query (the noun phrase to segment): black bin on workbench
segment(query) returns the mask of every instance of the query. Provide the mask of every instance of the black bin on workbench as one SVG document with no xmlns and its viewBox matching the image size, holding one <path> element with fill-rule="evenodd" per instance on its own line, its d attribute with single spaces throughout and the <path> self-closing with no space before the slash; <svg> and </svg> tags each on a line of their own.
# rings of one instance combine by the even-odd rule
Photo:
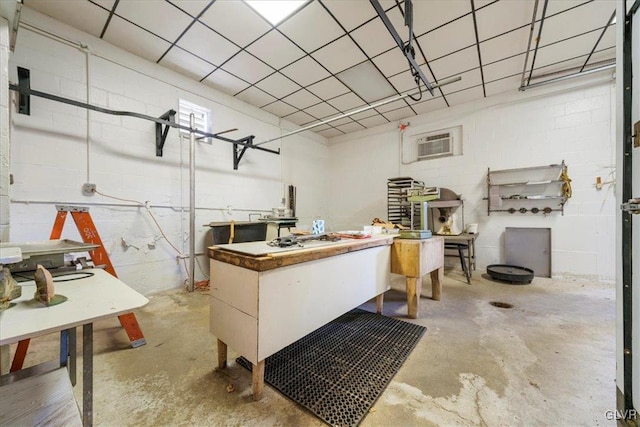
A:
<svg viewBox="0 0 640 427">
<path fill-rule="evenodd" d="M 262 241 L 266 240 L 267 226 L 267 222 L 243 221 L 238 222 L 234 222 L 234 236 L 233 243 L 249 242 L 256 241 Z M 225 244 L 229 243 L 231 224 L 230 222 L 212 222 L 208 225 L 211 227 L 211 235 L 210 244 Z"/>
</svg>

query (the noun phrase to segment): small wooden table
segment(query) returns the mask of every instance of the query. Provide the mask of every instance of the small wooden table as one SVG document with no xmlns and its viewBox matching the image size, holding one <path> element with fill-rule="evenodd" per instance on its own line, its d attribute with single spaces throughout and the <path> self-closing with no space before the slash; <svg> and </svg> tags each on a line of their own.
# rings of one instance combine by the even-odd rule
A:
<svg viewBox="0 0 640 427">
<path fill-rule="evenodd" d="M 422 277 L 430 272 L 432 284 L 432 299 L 440 301 L 442 281 L 444 276 L 444 238 L 440 236 L 434 236 L 428 239 L 404 239 L 396 238 L 391 248 L 391 272 L 406 276 L 406 288 L 408 308 L 408 317 L 417 319 L 422 282 Z"/>
</svg>

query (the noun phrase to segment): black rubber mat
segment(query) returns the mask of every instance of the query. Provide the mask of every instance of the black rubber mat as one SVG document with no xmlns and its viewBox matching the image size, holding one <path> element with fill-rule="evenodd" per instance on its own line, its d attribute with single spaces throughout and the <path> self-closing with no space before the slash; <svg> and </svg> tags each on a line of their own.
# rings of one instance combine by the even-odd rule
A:
<svg viewBox="0 0 640 427">
<path fill-rule="evenodd" d="M 421 326 L 358 309 L 354 309 L 269 357 L 265 360 L 265 381 L 327 423 L 334 426 L 357 426 L 362 420 L 404 362 L 426 330 Z M 236 362 L 250 370 L 253 365 L 241 356 Z"/>
</svg>

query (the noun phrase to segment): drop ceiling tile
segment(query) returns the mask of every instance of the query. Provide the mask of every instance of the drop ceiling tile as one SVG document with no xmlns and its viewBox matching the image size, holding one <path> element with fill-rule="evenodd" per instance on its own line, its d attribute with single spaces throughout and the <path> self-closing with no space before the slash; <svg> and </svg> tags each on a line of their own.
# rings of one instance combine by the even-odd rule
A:
<svg viewBox="0 0 640 427">
<path fill-rule="evenodd" d="M 391 122 L 403 119 L 410 117 L 415 116 L 415 114 L 412 109 L 408 107 L 406 107 L 395 110 L 384 113 L 385 118 Z"/>
<path fill-rule="evenodd" d="M 335 108 L 325 102 L 309 107 L 304 110 L 307 113 L 319 119 L 323 119 L 339 114 L 339 111 L 335 109 Z"/>
<path fill-rule="evenodd" d="M 317 120 L 308 114 L 302 111 L 297 112 L 289 115 L 285 117 L 284 118 L 284 119 L 301 126 Z"/>
<path fill-rule="evenodd" d="M 209 0 L 166 0 L 168 1 L 181 9 L 193 17 L 197 17 L 211 1 Z"/>
<path fill-rule="evenodd" d="M 351 35 L 355 41 L 366 53 L 370 57 L 375 56 L 387 50 L 397 46 L 396 41 L 389 35 L 387 38 L 388 31 L 381 19 L 376 19 L 353 31 Z"/>
<path fill-rule="evenodd" d="M 124 1 L 118 3 L 115 13 L 121 17 L 126 19 L 146 29 L 170 42 L 174 42 L 183 31 L 193 22 L 193 18 L 167 2 L 154 2 L 153 4 L 136 2 L 128 2 Z"/>
<path fill-rule="evenodd" d="M 119 17 L 113 16 L 109 26 L 103 38 L 106 41 L 122 48 L 136 55 L 154 62 L 170 47 L 170 44 L 142 29 L 131 24 Z"/>
<path fill-rule="evenodd" d="M 480 43 L 480 47 L 483 63 L 491 63 L 506 58 L 523 53 L 526 53 L 528 42 L 528 37 L 530 32 L 528 28 L 524 28 L 486 41 Z M 535 49 L 535 44 L 533 41 L 531 49 Z"/>
<path fill-rule="evenodd" d="M 294 15 L 281 24 L 277 27 L 296 44 L 309 53 L 326 44 L 344 35 L 344 31 L 340 27 L 324 8 L 317 2 L 313 2 Z"/>
<path fill-rule="evenodd" d="M 271 26 L 255 13 L 256 12 L 242 1 L 216 1 L 203 15 L 199 20 L 234 42 L 240 46 L 244 47 L 271 29 Z"/>
<path fill-rule="evenodd" d="M 414 110 L 415 110 L 417 114 L 423 114 L 434 111 L 447 108 L 447 104 L 442 96 L 437 96 L 439 97 L 432 98 L 416 103 L 411 104 Z"/>
<path fill-rule="evenodd" d="M 76 0 L 61 0 L 57 1 L 47 1 L 29 2 L 28 6 L 44 14 L 52 17 L 75 28 L 79 29 L 94 36 L 99 37 L 109 15 L 109 12 L 100 7 L 89 2 L 79 2 Z M 111 9 L 113 1 L 110 1 L 111 5 L 105 5 L 109 11 Z"/>
<path fill-rule="evenodd" d="M 421 35 L 428 31 L 432 30 L 464 15 L 471 13 L 471 7 L 470 2 L 464 1 L 438 0 L 431 0 L 427 1 L 413 1 L 414 25 L 414 34 Z"/>
<path fill-rule="evenodd" d="M 310 85 L 307 89 L 316 95 L 324 99 L 330 99 L 349 92 L 349 89 L 341 82 L 337 78 L 333 77 L 328 78 L 314 84 Z"/>
<path fill-rule="evenodd" d="M 346 112 L 355 108 L 364 106 L 365 102 L 360 98 L 351 92 L 326 101 L 334 107 L 343 112 Z"/>
<path fill-rule="evenodd" d="M 337 129 L 331 128 L 330 129 L 317 132 L 321 135 L 327 138 L 331 138 L 337 136 L 345 134 Z"/>
<path fill-rule="evenodd" d="M 542 67 L 575 57 L 588 54 L 595 44 L 599 36 L 599 32 L 593 32 L 587 34 L 554 44 L 539 47 L 535 63 L 536 68 Z"/>
<path fill-rule="evenodd" d="M 545 19 L 540 42 L 541 45 L 547 45 L 556 41 L 562 40 L 579 34 L 603 27 L 607 24 L 608 20 L 615 9 L 616 2 L 606 1 L 595 1 L 570 10 L 555 16 Z"/>
<path fill-rule="evenodd" d="M 374 116 L 358 120 L 360 124 L 368 128 L 374 127 L 383 124 L 389 123 L 389 119 L 388 121 L 383 115 L 377 114 Z"/>
<path fill-rule="evenodd" d="M 273 73 L 273 69 L 246 52 L 240 52 L 240 53 L 228 61 L 222 68 L 231 73 L 251 83 L 254 83 Z"/>
<path fill-rule="evenodd" d="M 476 87 L 468 89 L 459 92 L 446 94 L 447 100 L 450 106 L 454 106 L 466 103 L 475 100 L 482 99 L 484 96 L 482 87 Z"/>
<path fill-rule="evenodd" d="M 394 48 L 372 59 L 376 65 L 385 76 L 390 77 L 398 73 L 409 70 L 409 65 L 407 59 L 399 48 Z"/>
<path fill-rule="evenodd" d="M 261 108 L 272 113 L 279 117 L 283 117 L 287 115 L 291 114 L 297 110 L 293 107 L 281 101 L 277 101 Z"/>
<path fill-rule="evenodd" d="M 473 24 L 473 20 L 471 16 L 466 16 L 424 35 L 417 39 L 429 61 L 440 57 L 460 49 L 468 47 L 475 44 L 476 40 Z"/>
<path fill-rule="evenodd" d="M 346 30 L 350 31 L 377 16 L 375 9 L 368 3 L 363 2 L 360 0 L 340 0 L 338 1 L 327 1 L 323 3 L 332 13 Z"/>
<path fill-rule="evenodd" d="M 482 85 L 482 76 L 479 68 L 458 74 L 461 78 L 461 81 L 454 82 L 441 87 L 445 94 L 451 93 L 470 88 L 475 86 Z"/>
<path fill-rule="evenodd" d="M 312 58 L 307 56 L 280 70 L 281 72 L 302 86 L 306 86 L 323 79 L 329 76 L 330 74 Z"/>
<path fill-rule="evenodd" d="M 313 131 L 317 133 L 324 130 L 325 130 L 333 128 L 328 124 L 324 125 L 321 125 L 317 127 L 313 128 Z"/>
<path fill-rule="evenodd" d="M 409 91 L 413 94 L 414 90 L 417 94 L 418 89 L 416 84 L 414 80 L 409 71 L 408 71 L 389 78 L 389 80 L 394 87 L 401 93 L 404 93 Z M 433 80 L 430 80 L 430 83 L 433 83 Z M 422 85 L 422 86 L 424 90 L 424 85 Z"/>
<path fill-rule="evenodd" d="M 178 46 L 216 65 L 220 65 L 227 60 L 239 50 L 236 46 L 229 42 L 213 31 L 200 23 L 196 22 L 177 43 Z"/>
<path fill-rule="evenodd" d="M 496 62 L 484 66 L 483 71 L 485 79 L 485 82 L 489 82 L 503 78 L 519 74 L 521 75 L 524 67 L 525 53 L 517 56 Z"/>
<path fill-rule="evenodd" d="M 479 67 L 479 61 L 476 46 L 471 47 L 455 53 L 430 62 L 430 65 L 433 72 L 438 78 L 440 80 L 461 74 L 462 72 Z"/>
<path fill-rule="evenodd" d="M 589 60 L 588 64 L 593 64 L 597 63 L 601 61 L 607 61 L 605 60 L 615 59 L 615 46 L 594 52 Z"/>
<path fill-rule="evenodd" d="M 363 112 L 351 115 L 349 116 L 354 120 L 359 121 L 359 120 L 372 117 L 378 115 L 378 114 L 374 109 L 370 109 L 370 110 L 363 111 Z"/>
<path fill-rule="evenodd" d="M 482 41 L 520 27 L 525 26 L 529 28 L 532 18 L 535 2 L 531 1 L 499 1 L 481 9 L 476 12 L 479 40 Z M 541 15 L 541 9 L 539 6 L 537 15 Z"/>
<path fill-rule="evenodd" d="M 195 80 L 199 81 L 213 71 L 215 67 L 209 63 L 176 46 L 174 46 L 162 59 L 159 64 L 166 67 L 174 70 Z"/>
<path fill-rule="evenodd" d="M 352 122 L 344 125 L 338 126 L 336 128 L 345 133 L 355 132 L 356 131 L 365 129 L 366 128 L 362 125 L 356 122 Z"/>
<path fill-rule="evenodd" d="M 299 109 L 304 109 L 310 106 L 321 102 L 321 99 L 320 99 L 310 92 L 304 89 L 301 90 L 290 95 L 282 100 Z"/>
<path fill-rule="evenodd" d="M 376 107 L 376 110 L 381 113 L 385 113 L 394 110 L 401 108 L 407 105 L 405 101 L 402 99 L 401 99 Z"/>
<path fill-rule="evenodd" d="M 365 56 L 356 45 L 347 35 L 340 39 L 314 52 L 312 56 L 331 72 L 335 74 L 357 64 L 366 60 Z"/>
<path fill-rule="evenodd" d="M 239 92 L 247 88 L 250 84 L 236 77 L 221 69 L 217 69 L 202 82 L 221 91 L 230 95 L 234 95 Z"/>
<path fill-rule="evenodd" d="M 547 7 L 546 16 L 550 17 L 576 7 L 581 7 L 585 2 L 585 0 L 565 0 L 563 1 L 550 1 Z"/>
<path fill-rule="evenodd" d="M 260 38 L 249 46 L 247 50 L 274 68 L 279 69 L 304 56 L 306 54 L 278 31 L 273 30 Z"/>
<path fill-rule="evenodd" d="M 300 89 L 300 86 L 281 74 L 276 72 L 255 85 L 261 89 L 277 98 L 282 98 Z"/>
<path fill-rule="evenodd" d="M 517 92 L 520 86 L 521 82 L 519 76 L 515 76 L 498 80 L 485 85 L 486 91 L 488 97 L 502 93 L 509 92 Z"/>
<path fill-rule="evenodd" d="M 240 99 L 248 103 L 258 107 L 261 107 L 267 104 L 273 103 L 276 99 L 272 96 L 255 87 L 250 87 L 237 95 L 236 94 L 236 98 Z"/>
</svg>

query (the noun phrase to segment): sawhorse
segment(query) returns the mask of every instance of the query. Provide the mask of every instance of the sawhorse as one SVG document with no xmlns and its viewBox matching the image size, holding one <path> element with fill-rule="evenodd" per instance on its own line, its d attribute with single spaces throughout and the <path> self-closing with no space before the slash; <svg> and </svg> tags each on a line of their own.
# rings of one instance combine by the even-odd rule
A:
<svg viewBox="0 0 640 427">
<path fill-rule="evenodd" d="M 67 215 L 70 212 L 80 234 L 83 242 L 98 245 L 96 249 L 89 251 L 94 267 L 103 266 L 107 272 L 116 277 L 118 277 L 106 251 L 92 219 L 89 213 L 89 208 L 76 206 L 56 205 L 57 214 L 49 240 L 60 239 Z M 129 313 L 118 316 L 120 323 L 127 333 L 132 347 L 135 348 L 146 344 L 146 341 L 138 323 L 134 313 Z M 18 343 L 15 355 L 10 370 L 12 372 L 22 369 L 30 341 L 28 338 Z M 61 362 L 65 356 L 63 353 L 69 354 L 69 341 L 71 338 L 75 344 L 75 336 L 71 337 L 63 331 L 61 338 Z"/>
</svg>

